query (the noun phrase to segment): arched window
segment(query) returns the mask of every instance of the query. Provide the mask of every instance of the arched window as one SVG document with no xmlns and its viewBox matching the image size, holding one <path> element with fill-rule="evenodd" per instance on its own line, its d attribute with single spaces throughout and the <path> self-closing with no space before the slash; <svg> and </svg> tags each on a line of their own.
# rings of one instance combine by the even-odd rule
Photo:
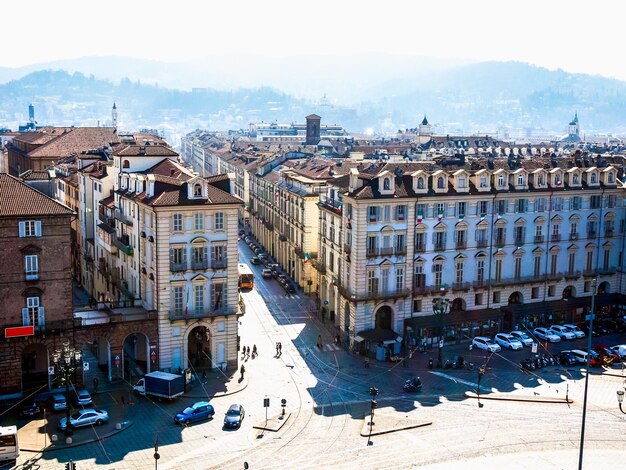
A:
<svg viewBox="0 0 626 470">
<path fill-rule="evenodd" d="M 543 177 L 544 176 L 540 175 L 538 177 L 538 184 L 539 186 L 543 186 L 544 182 Z"/>
<path fill-rule="evenodd" d="M 126 169 L 130 168 L 130 164 L 128 160 L 124 160 L 122 164 L 122 168 Z"/>
<path fill-rule="evenodd" d="M 390 179 L 388 178 L 384 178 L 383 183 L 383 189 L 386 190 L 390 190 Z"/>
<path fill-rule="evenodd" d="M 194 193 L 193 191 L 194 197 L 201 197 L 202 195 L 202 188 L 200 184 L 195 184 L 194 187 Z"/>
<path fill-rule="evenodd" d="M 573 184 L 579 184 L 579 176 L 578 174 L 574 174 L 573 177 Z"/>
<path fill-rule="evenodd" d="M 420 189 L 424 189 L 424 179 L 421 177 L 419 177 L 417 183 L 417 188 Z"/>
<path fill-rule="evenodd" d="M 592 173 L 590 179 L 591 179 L 591 183 L 594 184 L 596 183 L 597 179 L 597 177 L 595 173 Z"/>
<path fill-rule="evenodd" d="M 444 187 L 444 181 L 443 177 L 439 177 L 437 181 L 437 188 L 439 189 L 443 189 Z"/>
</svg>

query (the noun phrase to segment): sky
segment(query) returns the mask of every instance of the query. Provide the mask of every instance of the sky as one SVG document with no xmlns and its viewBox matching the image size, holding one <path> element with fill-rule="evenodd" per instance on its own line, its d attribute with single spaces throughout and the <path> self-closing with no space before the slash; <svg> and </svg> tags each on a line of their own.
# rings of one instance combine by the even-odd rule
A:
<svg viewBox="0 0 626 470">
<path fill-rule="evenodd" d="M 0 36 L 4 38 L 0 66 L 13 67 L 86 56 L 124 56 L 172 62 L 183 62 L 218 54 L 246 54 L 283 57 L 314 54 L 390 53 L 400 55 L 469 60 L 517 60 L 549 68 L 603 75 L 626 80 L 626 62 L 621 58 L 626 2 L 619 0 L 525 0 L 521 1 L 493 0 L 358 0 L 296 0 L 175 0 L 109 0 L 105 1 L 61 0 L 54 2 L 40 0 L 20 1 L 3 2 Z"/>
</svg>

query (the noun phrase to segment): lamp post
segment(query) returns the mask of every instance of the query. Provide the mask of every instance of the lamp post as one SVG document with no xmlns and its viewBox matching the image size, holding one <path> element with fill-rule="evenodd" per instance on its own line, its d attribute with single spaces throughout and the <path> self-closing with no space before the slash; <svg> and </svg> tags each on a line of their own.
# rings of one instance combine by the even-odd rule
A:
<svg viewBox="0 0 626 470">
<path fill-rule="evenodd" d="M 578 470 L 582 470 L 583 460 L 584 440 L 587 402 L 588 388 L 588 381 L 590 365 L 590 359 L 591 355 L 590 352 L 592 348 L 592 331 L 595 307 L 595 301 L 597 284 L 597 280 L 595 277 L 592 282 L 592 293 L 591 308 L 588 315 L 589 325 L 588 330 L 587 353 L 586 361 L 584 394 L 583 405 L 583 409 L 581 431 L 581 436 L 579 454 Z"/>
<path fill-rule="evenodd" d="M 481 380 L 484 374 L 485 370 L 485 368 L 484 367 L 480 367 L 478 371 L 478 384 L 477 389 L 478 405 L 480 409 L 481 407 L 482 409 L 483 405 L 480 401 L 480 386 Z"/>
<path fill-rule="evenodd" d="M 62 344 L 62 349 L 56 349 L 52 354 L 52 360 L 56 370 L 61 376 L 61 381 L 65 384 L 66 406 L 66 420 L 65 435 L 68 436 L 72 435 L 72 431 L 70 427 L 70 396 L 69 389 L 72 377 L 77 367 L 81 366 L 82 355 L 81 351 L 72 347 L 68 341 Z"/>
<path fill-rule="evenodd" d="M 438 356 L 437 367 L 440 368 L 443 366 L 442 361 L 442 355 L 444 332 L 444 315 L 448 312 L 449 304 L 449 299 L 445 299 L 446 291 L 443 285 L 440 288 L 440 297 L 433 299 L 432 309 L 434 314 L 439 316 L 440 335 L 439 342 Z"/>
</svg>

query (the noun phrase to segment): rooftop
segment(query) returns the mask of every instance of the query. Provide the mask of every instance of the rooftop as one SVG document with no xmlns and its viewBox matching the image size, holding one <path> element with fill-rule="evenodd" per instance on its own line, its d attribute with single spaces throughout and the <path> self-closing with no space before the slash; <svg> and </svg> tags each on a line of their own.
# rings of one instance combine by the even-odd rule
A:
<svg viewBox="0 0 626 470">
<path fill-rule="evenodd" d="M 70 215 L 74 213 L 71 209 L 28 185 L 16 178 L 7 174 L 0 174 L 0 217 L 34 216 L 47 215 Z"/>
</svg>

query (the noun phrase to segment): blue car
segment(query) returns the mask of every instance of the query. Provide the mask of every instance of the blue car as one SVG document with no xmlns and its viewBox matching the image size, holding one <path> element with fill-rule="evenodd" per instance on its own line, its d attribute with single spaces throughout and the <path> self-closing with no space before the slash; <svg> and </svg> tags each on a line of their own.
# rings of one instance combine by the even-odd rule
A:
<svg viewBox="0 0 626 470">
<path fill-rule="evenodd" d="M 238 404 L 231 405 L 226 413 L 224 421 L 224 428 L 237 428 L 241 426 L 241 423 L 245 415 L 245 412 L 242 406 Z"/>
<path fill-rule="evenodd" d="M 212 418 L 215 412 L 213 407 L 210 403 L 205 401 L 203 401 L 194 403 L 192 406 L 186 408 L 181 412 L 176 414 L 174 421 L 179 424 L 187 425 L 194 421 Z"/>
</svg>

